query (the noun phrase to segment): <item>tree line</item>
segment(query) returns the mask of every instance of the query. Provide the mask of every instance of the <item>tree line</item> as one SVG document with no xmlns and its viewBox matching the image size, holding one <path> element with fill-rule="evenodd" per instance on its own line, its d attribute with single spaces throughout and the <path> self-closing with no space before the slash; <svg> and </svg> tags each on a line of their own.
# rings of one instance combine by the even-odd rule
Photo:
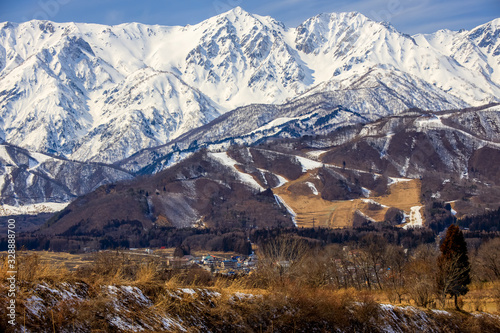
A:
<svg viewBox="0 0 500 333">
<path fill-rule="evenodd" d="M 455 308 L 461 307 L 461 297 L 468 292 L 470 283 L 474 280 L 479 283 L 486 282 L 500 284 L 500 238 L 495 238 L 484 242 L 476 249 L 469 251 L 464 234 L 457 225 L 453 224 L 447 230 L 443 239 L 432 243 L 421 244 L 413 248 L 408 248 L 392 243 L 381 234 L 370 233 L 363 236 L 356 241 L 334 244 L 323 247 L 316 247 L 305 238 L 289 234 L 279 234 L 262 241 L 259 246 L 260 262 L 257 285 L 267 287 L 279 284 L 291 283 L 314 288 L 353 289 L 383 292 L 392 303 L 411 302 L 419 306 L 444 306 L 448 300 L 453 300 Z M 500 291 L 495 297 L 500 305 Z"/>
</svg>

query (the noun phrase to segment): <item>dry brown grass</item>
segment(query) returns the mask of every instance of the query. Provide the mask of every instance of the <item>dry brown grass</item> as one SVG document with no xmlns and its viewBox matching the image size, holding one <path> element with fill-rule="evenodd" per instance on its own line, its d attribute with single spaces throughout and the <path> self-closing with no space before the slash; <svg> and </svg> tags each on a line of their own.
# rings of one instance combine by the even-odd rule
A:
<svg viewBox="0 0 500 333">
<path fill-rule="evenodd" d="M 297 215 L 296 222 L 299 227 L 328 227 L 335 228 L 352 227 L 354 214 L 358 210 L 377 221 L 383 221 L 388 208 L 372 209 L 371 205 L 359 199 L 338 201 L 330 201 L 322 199 L 320 195 L 299 193 L 289 190 L 289 187 L 297 185 L 296 184 L 314 180 L 315 176 L 315 171 L 310 171 L 299 178 L 273 190 L 278 195 L 287 203 Z M 389 194 L 381 196 L 376 196 L 368 198 L 389 207 L 394 207 L 409 213 L 412 206 L 421 206 L 421 180 L 412 180 L 410 181 L 399 182 L 390 186 Z"/>
<path fill-rule="evenodd" d="M 463 304 L 464 304 L 463 308 L 465 311 L 474 312 L 476 311 L 500 314 L 500 280 L 495 282 L 475 282 L 469 286 L 469 291 L 466 295 L 462 297 Z"/>
<path fill-rule="evenodd" d="M 149 322 L 156 316 L 183 318 L 190 332 L 201 332 L 201 328 L 189 325 L 194 314 L 200 322 L 219 331 L 234 331 L 236 327 L 244 328 L 243 331 L 270 332 L 274 331 L 289 332 L 308 332 L 314 329 L 321 331 L 378 331 L 379 326 L 388 320 L 378 304 L 387 300 L 384 291 L 361 291 L 354 289 L 334 289 L 328 285 L 315 286 L 304 283 L 292 276 L 286 277 L 280 282 L 261 288 L 256 283 L 259 273 L 249 276 L 231 278 L 220 277 L 207 281 L 197 275 L 202 272 L 179 270 L 165 276 L 158 262 L 153 260 L 144 262 L 133 261 L 129 262 L 120 253 L 110 252 L 103 255 L 95 255 L 85 270 L 67 271 L 62 264 L 62 272 L 39 260 L 35 254 L 28 254 L 21 259 L 27 284 L 33 286 L 42 281 L 56 288 L 61 288 L 60 282 L 77 281 L 85 285 L 86 299 L 79 301 L 61 299 L 44 314 L 45 322 L 32 323 L 33 327 L 41 327 L 50 332 L 53 326 L 71 331 L 106 330 L 110 327 L 106 318 L 120 310 L 114 307 L 117 300 L 110 297 L 107 286 L 112 285 L 137 286 L 153 302 L 153 306 L 141 307 L 126 299 L 118 299 L 129 307 L 120 313 L 133 322 Z M 456 327 L 465 332 L 491 331 L 500 325 L 497 320 L 487 317 L 482 318 L 459 313 L 453 315 L 457 320 L 456 324 L 443 316 L 443 322 L 448 331 L 456 331 Z M 471 285 L 471 293 L 464 298 L 465 310 L 470 305 L 478 308 L 473 310 L 489 311 L 480 302 L 486 296 L 489 303 L 499 302 L 500 291 L 498 283 Z M 20 296 L 21 304 L 31 293 L 25 288 Z M 181 288 L 193 288 L 196 293 L 184 292 Z M 61 274 L 59 278 L 54 277 L 54 272 Z M 27 269 L 30 264 L 33 270 Z"/>
<path fill-rule="evenodd" d="M 44 281 L 61 282 L 71 280 L 71 274 L 64 264 L 60 262 L 58 263 L 42 260 L 40 255 L 35 252 L 18 251 L 16 255 L 17 271 L 17 277 L 18 281 L 27 282 L 40 282 Z M 2 256 L 0 260 L 2 263 L 0 267 L 0 278 L 5 279 L 7 276 L 7 271 L 13 270 L 8 268 L 7 263 L 7 256 Z"/>
</svg>

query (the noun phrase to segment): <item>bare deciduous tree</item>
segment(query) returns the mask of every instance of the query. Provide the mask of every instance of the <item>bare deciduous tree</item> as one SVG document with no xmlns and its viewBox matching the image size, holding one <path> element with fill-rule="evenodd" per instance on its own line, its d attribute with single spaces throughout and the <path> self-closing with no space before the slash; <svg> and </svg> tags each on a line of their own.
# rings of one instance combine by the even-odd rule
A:
<svg viewBox="0 0 500 333">
<path fill-rule="evenodd" d="M 406 267 L 405 274 L 406 290 L 410 297 L 417 305 L 426 307 L 433 303 L 435 284 L 436 266 L 435 264 L 437 256 L 437 252 L 433 246 L 421 245 L 416 249 L 413 257 Z"/>
<path fill-rule="evenodd" d="M 287 236 L 282 236 L 280 237 L 274 238 L 262 244 L 259 249 L 259 270 L 263 278 L 273 281 L 283 283 L 285 278 L 293 275 L 300 267 L 302 262 L 305 258 L 309 248 L 305 242 L 299 238 Z"/>
<path fill-rule="evenodd" d="M 386 251 L 386 260 L 388 268 L 385 275 L 384 280 L 385 289 L 387 290 L 387 294 L 391 302 L 397 301 L 398 303 L 402 303 L 402 297 L 406 292 L 406 287 L 405 270 L 408 263 L 408 258 L 404 249 L 398 246 L 388 245 Z"/>
<path fill-rule="evenodd" d="M 495 238 L 481 245 L 478 251 L 477 260 L 477 264 L 481 269 L 481 274 L 484 278 L 489 280 L 494 281 L 500 280 L 500 238 Z"/>
</svg>

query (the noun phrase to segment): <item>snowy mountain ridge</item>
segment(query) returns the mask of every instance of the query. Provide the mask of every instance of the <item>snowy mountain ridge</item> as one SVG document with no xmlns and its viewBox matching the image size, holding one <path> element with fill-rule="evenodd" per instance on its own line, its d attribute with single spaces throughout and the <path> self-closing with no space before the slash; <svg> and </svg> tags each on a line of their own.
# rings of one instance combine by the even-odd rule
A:
<svg viewBox="0 0 500 333">
<path fill-rule="evenodd" d="M 0 138 L 8 143 L 34 151 L 58 155 L 80 161 L 117 162 L 142 149 L 164 144 L 190 130 L 205 124 L 232 109 L 257 102 L 275 104 L 318 93 L 329 92 L 337 99 L 331 103 L 343 106 L 371 120 L 401 112 L 411 107 L 438 110 L 480 105 L 500 100 L 500 44 L 498 19 L 466 32 L 439 31 L 434 34 L 410 36 L 401 33 L 388 24 L 375 22 L 358 13 L 322 14 L 307 20 L 296 28 L 289 28 L 272 18 L 250 14 L 238 7 L 230 11 L 191 26 L 180 27 L 152 26 L 134 23 L 109 26 L 90 24 L 31 21 L 19 24 L 4 22 L 0 27 Z"/>
</svg>

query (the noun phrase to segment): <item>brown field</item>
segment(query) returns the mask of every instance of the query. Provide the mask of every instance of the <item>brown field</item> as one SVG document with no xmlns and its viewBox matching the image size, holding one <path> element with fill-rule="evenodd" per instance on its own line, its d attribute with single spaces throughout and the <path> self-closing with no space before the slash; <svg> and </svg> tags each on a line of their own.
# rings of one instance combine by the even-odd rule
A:
<svg viewBox="0 0 500 333">
<path fill-rule="evenodd" d="M 39 263 L 43 266 L 57 267 L 66 269 L 69 271 L 74 271 L 84 266 L 88 265 L 94 261 L 94 256 L 97 252 L 92 253 L 72 254 L 65 252 L 39 251 L 17 251 L 17 257 L 23 257 L 35 254 L 38 256 Z M 102 252 L 107 252 L 118 253 L 132 262 L 140 262 L 150 258 L 163 258 L 172 257 L 175 249 L 173 248 L 169 248 L 165 249 L 156 249 L 150 254 L 146 253 L 145 249 L 129 250 L 121 250 L 99 251 Z M 192 251 L 192 256 L 197 257 L 204 256 L 209 254 L 216 257 L 226 258 L 230 258 L 239 254 L 233 252 L 203 251 Z M 0 258 L 7 256 L 7 252 L 3 250 L 0 254 Z"/>
<path fill-rule="evenodd" d="M 21 257 L 33 254 L 37 254 L 39 259 L 40 264 L 49 266 L 54 267 L 63 267 L 70 271 L 73 271 L 85 265 L 89 264 L 92 260 L 91 254 L 72 254 L 64 252 L 38 251 L 18 251 L 16 256 Z M 0 252 L 0 257 L 6 256 L 7 253 L 5 252 Z"/>
<path fill-rule="evenodd" d="M 315 195 L 311 193 L 300 193 L 290 191 L 289 187 L 295 184 L 309 181 L 315 178 L 316 174 L 314 169 L 296 180 L 289 182 L 278 188 L 274 189 L 275 194 L 279 195 L 293 210 L 297 214 L 296 218 L 296 222 L 299 227 L 327 227 L 336 228 L 351 227 L 353 224 L 354 213 L 358 210 L 367 216 L 378 222 L 383 221 L 388 208 L 383 208 L 376 210 L 369 210 L 369 204 L 360 199 L 337 201 L 330 201 L 322 199 L 320 195 Z M 410 180 L 396 183 L 390 186 L 389 194 L 382 196 L 377 196 L 367 198 L 386 206 L 398 208 L 409 214 L 411 207 L 423 205 L 420 200 L 421 192 L 421 180 Z"/>
</svg>

